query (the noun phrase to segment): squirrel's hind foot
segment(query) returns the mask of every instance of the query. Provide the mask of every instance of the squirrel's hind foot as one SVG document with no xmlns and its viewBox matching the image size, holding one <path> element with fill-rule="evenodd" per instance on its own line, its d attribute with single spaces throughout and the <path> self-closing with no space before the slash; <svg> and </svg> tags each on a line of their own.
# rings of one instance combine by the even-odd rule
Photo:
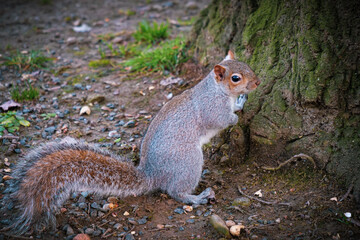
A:
<svg viewBox="0 0 360 240">
<path fill-rule="evenodd" d="M 208 203 L 214 203 L 215 201 L 215 193 L 210 187 L 206 189 L 198 195 L 184 194 L 179 195 L 176 197 L 175 198 L 180 201 L 188 204 L 197 205 L 203 205 Z"/>
</svg>

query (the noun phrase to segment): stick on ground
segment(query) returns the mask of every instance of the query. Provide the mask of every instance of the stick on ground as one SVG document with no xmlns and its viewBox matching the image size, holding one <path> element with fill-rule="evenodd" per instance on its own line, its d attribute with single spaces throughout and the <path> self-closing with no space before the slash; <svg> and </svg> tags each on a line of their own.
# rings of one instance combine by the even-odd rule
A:
<svg viewBox="0 0 360 240">
<path fill-rule="evenodd" d="M 291 206 L 291 204 L 289 203 L 284 203 L 276 201 L 271 202 L 262 200 L 263 199 L 259 199 L 255 197 L 248 195 L 243 192 L 239 186 L 238 185 L 238 190 L 240 193 L 241 194 L 249 198 L 250 199 L 255 200 L 264 204 L 271 205 L 276 205 Z"/>
<path fill-rule="evenodd" d="M 275 171 L 280 169 L 282 167 L 289 163 L 294 161 L 298 159 L 298 158 L 305 159 L 309 160 L 314 166 L 314 170 L 316 168 L 316 164 L 313 158 L 305 154 L 301 153 L 296 155 L 295 155 L 289 159 L 282 163 L 277 167 L 262 167 L 262 169 L 271 171 Z"/>
</svg>

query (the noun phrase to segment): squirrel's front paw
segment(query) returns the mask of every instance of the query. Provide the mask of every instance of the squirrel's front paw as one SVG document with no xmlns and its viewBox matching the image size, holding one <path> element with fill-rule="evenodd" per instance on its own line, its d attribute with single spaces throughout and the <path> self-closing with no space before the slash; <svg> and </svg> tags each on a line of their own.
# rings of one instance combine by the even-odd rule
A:
<svg viewBox="0 0 360 240">
<path fill-rule="evenodd" d="M 236 99 L 235 106 L 235 111 L 241 111 L 244 107 L 244 105 L 247 100 L 247 94 L 242 94 Z"/>
</svg>

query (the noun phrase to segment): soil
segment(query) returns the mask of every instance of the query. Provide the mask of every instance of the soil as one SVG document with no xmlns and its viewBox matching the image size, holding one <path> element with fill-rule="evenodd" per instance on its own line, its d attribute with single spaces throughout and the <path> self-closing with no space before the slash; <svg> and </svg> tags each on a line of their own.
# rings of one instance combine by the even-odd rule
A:
<svg viewBox="0 0 360 240">
<path fill-rule="evenodd" d="M 124 38 L 123 42 L 132 41 L 131 32 L 135 30 L 139 21 L 146 19 L 162 22 L 170 19 L 188 21 L 211 1 L 205 0 L 193 2 L 197 7 L 185 7 L 188 2 L 176 1 L 92 1 L 88 0 L 74 1 L 61 0 L 55 1 L 25 1 L 11 0 L 1 2 L 0 19 L 0 49 L 2 56 L 8 56 L 13 50 L 26 51 L 40 49 L 53 58 L 55 63 L 48 69 L 37 72 L 32 79 L 34 85 L 40 89 L 40 99 L 30 102 L 23 102 L 18 111 L 32 123 L 29 127 L 23 127 L 15 134 L 19 139 L 2 139 L 0 147 L 1 173 L 1 189 L 5 190 L 7 170 L 5 158 L 9 159 L 12 169 L 20 157 L 39 144 L 69 136 L 105 147 L 134 161 L 138 160 L 139 146 L 151 119 L 168 99 L 169 93 L 176 95 L 197 83 L 208 71 L 192 60 L 182 65 L 176 73 L 151 73 L 133 74 L 115 67 L 89 68 L 88 63 L 99 58 L 99 35 L 107 36 L 111 33 Z M 209 224 L 210 215 L 216 214 L 225 220 L 232 220 L 246 227 L 239 239 L 360 239 L 360 227 L 348 220 L 343 213 L 350 212 L 354 221 L 359 221 L 360 212 L 350 193 L 342 202 L 329 200 L 336 196 L 338 201 L 346 193 L 326 171 L 313 167 L 312 162 L 298 161 L 287 165 L 276 171 L 267 171 L 260 167 L 270 165 L 260 157 L 229 167 L 221 156 L 210 155 L 211 151 L 206 151 L 204 170 L 204 175 L 197 189 L 198 193 L 210 186 L 216 193 L 216 203 L 197 207 L 192 211 L 179 214 L 173 211 L 184 205 L 159 192 L 144 196 L 119 199 L 116 203 L 118 207 L 104 214 L 90 206 L 93 202 L 104 204 L 107 198 L 90 195 L 85 198 L 78 193 L 65 203 L 61 212 L 57 216 L 57 230 L 46 230 L 38 235 L 26 235 L 21 238 L 58 239 L 71 239 L 77 234 L 94 229 L 95 233 L 89 233 L 91 239 L 216 239 L 224 237 Z M 11 99 L 10 92 L 12 86 L 21 79 L 23 73 L 12 67 L 1 66 L 0 82 L 4 87 L 0 92 L 0 104 Z M 245 193 L 251 196 L 260 189 L 263 195 L 261 199 L 274 204 L 265 204 L 253 199 L 249 206 L 232 206 L 234 199 L 241 197 L 238 187 Z M 91 106 L 91 115 L 79 116 L 79 110 L 95 95 L 105 96 L 105 100 Z M 77 20 L 92 27 L 90 32 L 78 33 L 71 30 Z M 190 31 L 192 26 L 171 24 L 172 36 Z M 171 76 L 180 77 L 183 83 L 164 86 L 159 82 Z M 116 124 L 120 121 L 135 121 L 135 127 L 127 128 Z M 1 217 L 1 227 L 6 227 L 6 221 L 12 213 L 12 208 Z M 43 133 L 45 129 L 53 126 L 57 129 L 54 134 Z M 0 239 L 16 239 L 5 233 L 0 233 Z M 42 118 L 43 113 L 56 113 L 56 117 Z M 66 225 L 71 225 L 74 233 L 67 236 Z M 119 136 L 109 138 L 109 132 L 116 130 Z M 79 202 L 85 202 L 88 206 L 85 210 L 79 208 Z M 113 143 L 120 135 L 121 141 Z M 292 206 L 278 204 L 285 202 Z M 287 159 L 278 159 L 281 163 Z M 134 11 L 133 16 L 128 10 Z"/>
</svg>

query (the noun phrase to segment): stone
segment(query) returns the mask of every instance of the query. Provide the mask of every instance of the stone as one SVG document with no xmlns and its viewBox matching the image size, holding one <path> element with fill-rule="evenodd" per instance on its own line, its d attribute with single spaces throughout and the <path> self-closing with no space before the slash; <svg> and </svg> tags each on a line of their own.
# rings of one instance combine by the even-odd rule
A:
<svg viewBox="0 0 360 240">
<path fill-rule="evenodd" d="M 218 215 L 214 214 L 210 217 L 209 223 L 210 221 L 210 223 L 216 231 L 223 235 L 227 238 L 231 238 L 230 232 L 224 221 L 218 216 Z"/>
<path fill-rule="evenodd" d="M 196 2 L 192 1 L 188 2 L 185 6 L 185 8 L 188 10 L 194 10 L 199 8 L 199 7 Z"/>
<path fill-rule="evenodd" d="M 76 235 L 73 239 L 74 240 L 91 240 L 91 238 L 86 234 L 80 234 Z"/>
<path fill-rule="evenodd" d="M 249 198 L 245 197 L 242 197 L 234 199 L 233 203 L 231 204 L 234 206 L 240 206 L 247 207 L 251 205 L 251 200 Z"/>
<path fill-rule="evenodd" d="M 174 212 L 178 214 L 183 214 L 184 212 L 185 211 L 181 208 L 179 207 L 175 209 Z"/>
<path fill-rule="evenodd" d="M 76 37 L 69 37 L 68 39 L 67 37 L 66 43 L 67 45 L 71 45 L 76 43 L 77 41 Z"/>
<path fill-rule="evenodd" d="M 246 228 L 242 225 L 235 225 L 230 227 L 230 231 L 231 235 L 236 236 L 236 237 L 240 236 L 241 230 L 242 229 Z"/>
<path fill-rule="evenodd" d="M 137 221 L 139 225 L 142 225 L 147 223 L 147 220 L 145 218 L 141 218 L 143 219 L 140 219 Z"/>
<path fill-rule="evenodd" d="M 232 220 L 228 220 L 226 221 L 225 222 L 226 226 L 229 227 L 236 225 L 236 223 Z"/>
<path fill-rule="evenodd" d="M 101 95 L 97 95 L 89 97 L 89 100 L 86 102 L 90 103 L 94 103 L 92 104 L 96 103 L 100 103 L 104 101 L 105 101 L 105 96 Z"/>
<path fill-rule="evenodd" d="M 94 229 L 92 228 L 88 228 L 85 230 L 85 234 L 87 234 L 91 235 L 94 231 Z"/>
<path fill-rule="evenodd" d="M 136 122 L 133 120 L 131 120 L 127 122 L 124 126 L 126 128 L 131 128 L 135 127 Z"/>
<path fill-rule="evenodd" d="M 135 240 L 134 236 L 132 234 L 128 234 L 125 236 L 125 240 Z"/>
<path fill-rule="evenodd" d="M 91 204 L 91 207 L 95 209 L 99 209 L 100 207 L 98 203 L 94 202 Z"/>
</svg>

